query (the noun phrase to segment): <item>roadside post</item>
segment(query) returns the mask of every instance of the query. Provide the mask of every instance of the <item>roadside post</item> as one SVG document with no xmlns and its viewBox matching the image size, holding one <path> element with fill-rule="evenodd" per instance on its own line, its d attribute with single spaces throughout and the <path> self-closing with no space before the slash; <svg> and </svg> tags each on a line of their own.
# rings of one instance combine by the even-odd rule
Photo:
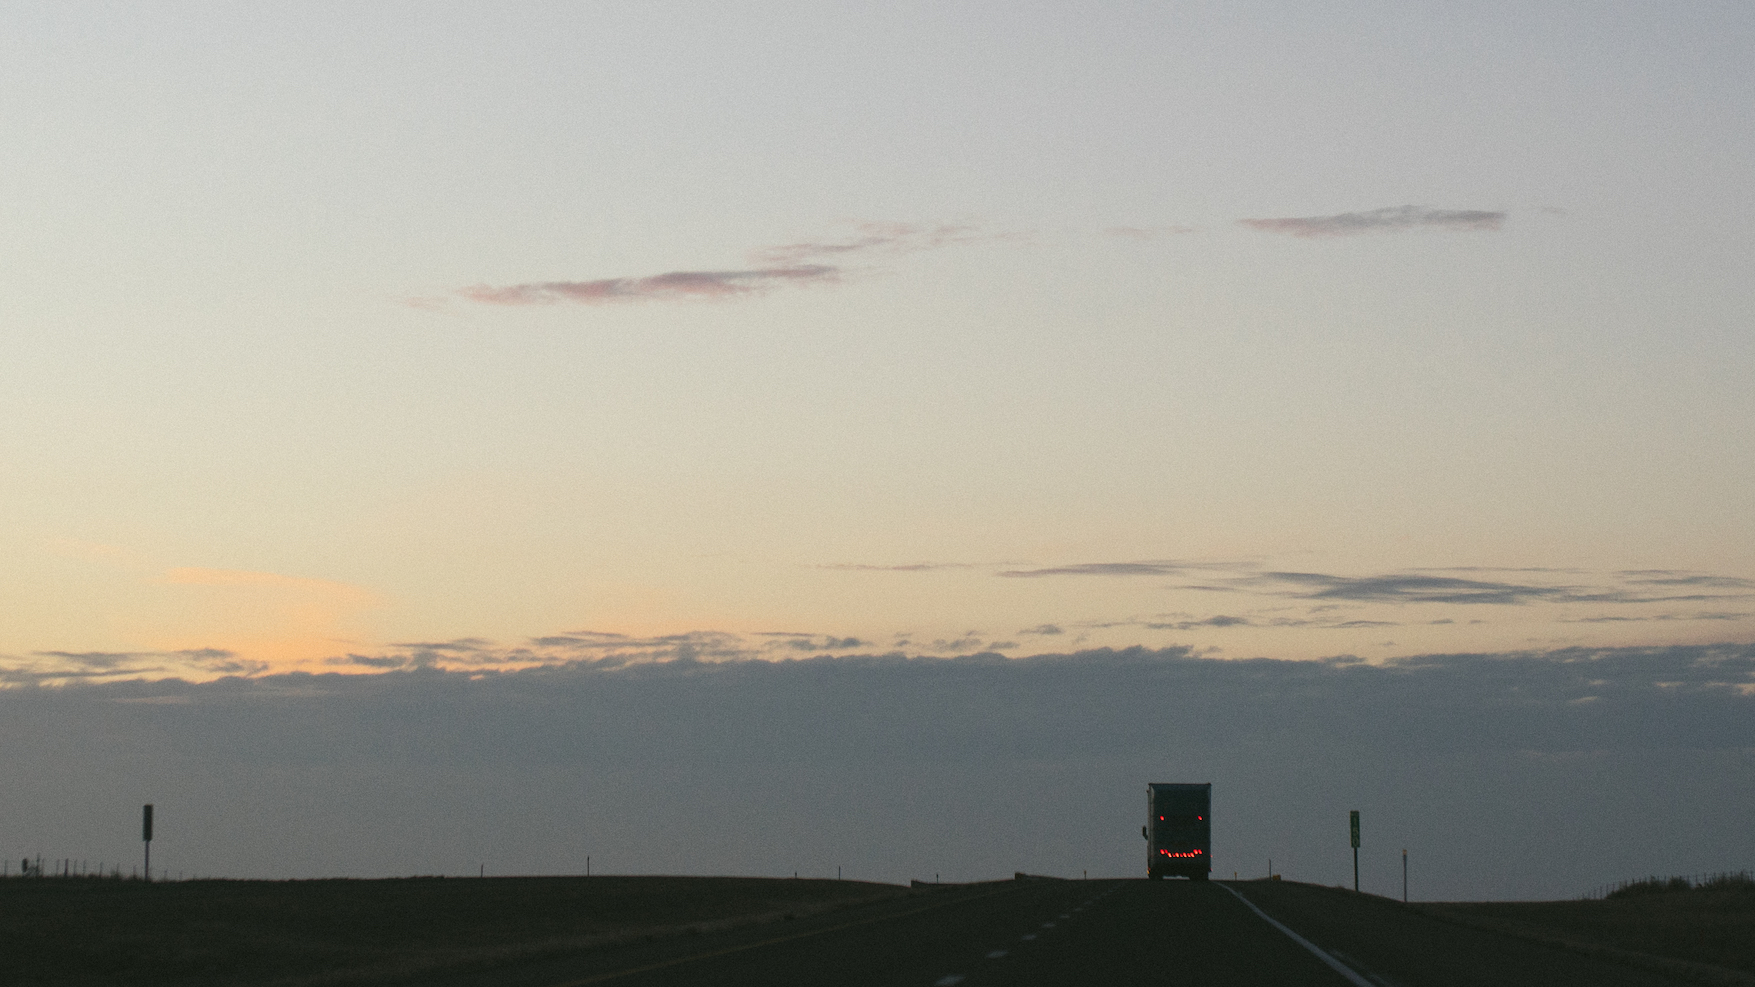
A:
<svg viewBox="0 0 1755 987">
<path fill-rule="evenodd" d="M 144 849 L 144 858 L 146 879 L 149 883 L 151 879 L 150 860 L 150 846 L 153 836 L 153 803 L 143 805 L 142 826 Z"/>
<path fill-rule="evenodd" d="M 1353 853 L 1354 891 L 1359 892 L 1358 852 L 1360 845 L 1360 815 L 1359 810 L 1350 810 L 1350 841 Z"/>
<path fill-rule="evenodd" d="M 1403 875 L 1403 900 L 1405 904 L 1408 900 L 1408 853 L 1405 847 L 1402 851 Z"/>
</svg>

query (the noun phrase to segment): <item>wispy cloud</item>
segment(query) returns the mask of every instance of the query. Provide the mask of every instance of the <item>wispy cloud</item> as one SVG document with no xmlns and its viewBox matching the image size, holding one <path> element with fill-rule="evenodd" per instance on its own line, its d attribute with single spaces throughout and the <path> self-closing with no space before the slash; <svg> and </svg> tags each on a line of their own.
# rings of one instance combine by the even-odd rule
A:
<svg viewBox="0 0 1755 987">
<path fill-rule="evenodd" d="M 1177 574 L 1190 567 L 1181 563 L 1153 561 L 1088 563 L 1042 568 L 1003 570 L 996 574 L 1002 577 L 1017 578 L 1036 578 L 1056 576 L 1164 576 Z"/>
<path fill-rule="evenodd" d="M 1181 589 L 1238 592 L 1328 602 L 1402 604 L 1520 605 L 1540 602 L 1642 604 L 1739 600 L 1755 597 L 1755 582 L 1734 577 L 1678 572 L 1615 573 L 1608 577 L 1617 585 L 1585 585 L 1576 579 L 1587 574 L 1563 570 L 1428 569 L 1360 576 L 1290 571 L 1242 572 L 1230 579 Z M 1463 571 L 1573 576 L 1575 581 L 1555 582 L 1520 579 L 1481 579 L 1435 573 Z"/>
<path fill-rule="evenodd" d="M 105 682 L 149 677 L 160 678 L 189 675 L 204 677 L 232 675 L 245 676 L 258 675 L 268 670 L 268 663 L 242 658 L 228 649 L 200 648 L 170 651 L 86 652 L 51 650 L 33 652 L 25 658 L 0 658 L 0 686 L 39 685 L 64 685 L 76 682 Z"/>
<path fill-rule="evenodd" d="M 502 644 L 474 637 L 442 642 L 409 642 L 394 644 L 377 653 L 349 653 L 328 658 L 325 664 L 338 669 L 406 670 L 425 669 L 486 671 L 585 664 L 611 668 L 671 662 L 719 663 L 737 661 L 790 659 L 803 655 L 831 655 L 870 647 L 871 643 L 858 637 L 800 632 L 758 632 L 747 635 L 721 631 L 695 631 L 664 635 L 642 636 L 587 630 L 531 638 L 517 644 Z"/>
<path fill-rule="evenodd" d="M 1479 566 L 1447 566 L 1445 567 L 1420 567 L 1407 570 L 1413 572 L 1458 572 L 1481 573 L 1508 573 L 1547 574 L 1576 575 L 1583 574 L 1585 570 L 1570 568 L 1538 567 L 1501 567 Z"/>
<path fill-rule="evenodd" d="M 1309 617 L 1267 616 L 1238 616 L 1224 613 L 1201 618 L 1184 617 L 1180 619 L 1138 619 L 1104 622 L 1081 625 L 1094 628 L 1137 627 L 1149 630 L 1192 631 L 1233 628 L 1276 629 L 1299 628 L 1322 629 L 1351 629 L 1401 625 L 1390 621 L 1358 619 L 1337 621 Z M 1313 606 L 1312 613 L 1330 608 Z"/>
<path fill-rule="evenodd" d="M 1307 599 L 1364 602 L 1482 604 L 1519 604 L 1544 599 L 1567 598 L 1574 592 L 1570 587 L 1490 581 L 1416 574 L 1349 577 L 1317 573 L 1291 572 L 1267 572 L 1252 578 L 1256 581 L 1290 587 L 1289 594 Z"/>
<path fill-rule="evenodd" d="M 1175 630 L 1184 631 L 1202 628 L 1250 627 L 1261 626 L 1249 618 L 1227 615 L 1215 615 L 1207 618 L 1161 622 L 1142 622 L 1140 626 L 1156 630 Z"/>
<path fill-rule="evenodd" d="M 1255 642 L 1265 633 L 1301 629 L 1336 632 L 1400 626 L 1464 626 L 1498 621 L 1496 608 L 1541 607 L 1535 618 L 1572 627 L 1727 625 L 1749 621 L 1755 579 L 1676 569 L 1586 573 L 1571 569 L 1452 567 L 1355 574 L 1264 569 L 1255 561 L 1136 559 L 1028 566 L 1015 562 L 837 563 L 817 569 L 893 574 L 896 579 L 943 570 L 968 570 L 967 575 L 920 576 L 930 581 L 1003 578 L 1048 581 L 1102 577 L 1157 600 L 1132 613 L 1091 614 L 1089 619 L 1042 622 L 1052 611 L 1021 617 L 1010 639 L 952 627 L 897 634 L 893 642 L 878 645 L 864 629 L 859 636 L 810 630 L 741 631 L 697 630 L 672 634 L 636 635 L 586 629 L 508 641 L 469 637 L 358 644 L 364 635 L 332 633 L 324 622 L 308 641 L 320 649 L 299 656 L 299 668 L 318 662 L 337 672 L 441 670 L 487 673 L 581 665 L 615 668 L 674 662 L 709 664 L 752 660 L 783 661 L 822 655 L 944 656 L 1014 654 L 1020 641 L 1040 646 L 1050 637 L 1075 647 L 1099 634 L 1110 643 L 1129 644 L 1126 630 L 1189 635 L 1206 646 L 1214 641 Z M 0 686 L 258 675 L 287 664 L 248 636 L 208 635 L 187 643 L 219 645 L 183 650 L 102 651 L 52 650 L 0 657 Z M 184 568 L 164 573 L 162 583 L 232 594 L 214 605 L 270 601 L 270 614 L 351 612 L 380 602 L 371 591 L 339 583 L 259 572 Z M 1172 613 L 1179 592 L 1219 591 L 1221 612 L 1198 607 Z"/>
<path fill-rule="evenodd" d="M 1549 606 L 1557 622 L 1578 624 L 1656 621 L 1729 621 L 1745 619 L 1746 614 L 1725 605 L 1755 599 L 1755 580 L 1679 570 L 1645 570 L 1599 573 L 1547 568 L 1447 567 L 1355 575 L 1302 571 L 1262 571 L 1252 562 L 1189 562 L 1169 560 L 1138 560 L 995 569 L 994 577 L 1035 579 L 1083 577 L 1164 580 L 1164 590 L 1214 592 L 1299 602 L 1302 616 L 1282 616 L 1271 613 L 1161 614 L 1155 617 L 1077 623 L 1081 631 L 1133 627 L 1155 631 L 1195 632 L 1231 628 L 1283 629 L 1298 628 L 1352 630 L 1403 625 L 1383 608 L 1413 605 L 1483 607 Z M 1718 608 L 1696 612 L 1644 613 L 1644 607 L 1685 603 L 1718 604 Z M 1599 609 L 1606 605 L 1629 610 L 1625 614 L 1578 612 L 1580 607 Z"/>
<path fill-rule="evenodd" d="M 467 300 L 489 304 L 512 306 L 543 305 L 564 302 L 595 304 L 648 300 L 707 299 L 737 297 L 765 292 L 781 285 L 800 285 L 835 281 L 840 269 L 822 264 L 804 264 L 792 266 L 723 271 L 678 271 L 642 277 L 604 279 L 588 281 L 549 281 L 497 286 L 481 284 L 460 289 L 458 293 Z"/>
<path fill-rule="evenodd" d="M 1537 602 L 1645 604 L 1747 599 L 1755 595 L 1749 581 L 1728 577 L 1697 575 L 1660 579 L 1634 579 L 1621 586 L 1583 586 L 1575 584 L 1471 579 L 1415 573 L 1401 573 L 1355 577 L 1303 572 L 1264 572 L 1243 577 L 1238 582 L 1264 593 L 1314 600 L 1334 600 L 1365 603 L 1417 603 L 1519 605 Z M 1668 587 L 1727 590 L 1732 592 L 1667 592 Z"/>
<path fill-rule="evenodd" d="M 794 651 L 814 654 L 848 650 L 867 646 L 869 643 L 857 637 L 840 637 L 799 632 L 755 632 L 752 637 L 774 639 L 781 647 Z"/>
<path fill-rule="evenodd" d="M 1191 234 L 1202 232 L 1198 228 L 1178 225 L 1144 227 L 1134 226 L 1115 226 L 1104 229 L 1105 234 L 1117 237 L 1136 240 L 1148 240 L 1168 236 Z"/>
<path fill-rule="evenodd" d="M 885 222 L 861 222 L 853 224 L 851 235 L 818 239 L 760 248 L 752 252 L 751 257 L 756 263 L 787 265 L 812 260 L 826 260 L 861 254 L 897 255 L 941 248 L 950 245 L 1021 239 L 1029 234 L 1016 231 L 993 231 L 974 224 L 920 224 Z"/>
<path fill-rule="evenodd" d="M 848 571 L 900 572 L 920 572 L 946 570 L 978 568 L 976 563 L 924 563 L 886 564 L 837 563 L 819 565 L 821 569 Z"/>
<path fill-rule="evenodd" d="M 1325 216 L 1268 218 L 1249 218 L 1238 221 L 1243 225 L 1261 231 L 1303 237 L 1332 237 L 1423 228 L 1458 230 L 1499 230 L 1508 214 L 1500 211 L 1432 209 L 1414 204 L 1359 212 L 1351 212 Z"/>
<path fill-rule="evenodd" d="M 1561 621 L 1567 623 L 1626 623 L 1647 622 L 1738 621 L 1751 616 L 1746 612 L 1698 612 L 1700 613 L 1682 614 L 1667 613 L 1646 616 L 1628 615 L 1602 615 Z"/>
<path fill-rule="evenodd" d="M 990 645 L 985 642 L 980 631 L 972 630 L 959 637 L 935 639 L 930 645 L 922 645 L 920 650 L 941 654 L 970 653 L 989 649 Z"/>
<path fill-rule="evenodd" d="M 1629 584 L 1653 586 L 1697 587 L 1723 589 L 1755 589 L 1755 581 L 1740 578 L 1691 573 L 1672 570 L 1632 570 L 1619 573 Z"/>
<path fill-rule="evenodd" d="M 838 282 L 848 270 L 841 263 L 854 256 L 894 256 L 965 243 L 1019 239 L 1029 234 L 1015 231 L 994 231 L 972 224 L 928 224 L 863 222 L 853 224 L 850 234 L 765 247 L 751 251 L 752 267 L 740 269 L 671 271 L 661 274 L 576 281 L 541 281 L 503 285 L 479 284 L 457 289 L 456 295 L 469 302 L 506 306 L 550 305 L 559 303 L 604 304 L 657 300 L 707 300 L 736 298 L 762 294 L 784 286 L 805 286 Z M 409 299 L 408 304 L 427 310 L 442 310 L 443 304 L 431 298 Z"/>
<path fill-rule="evenodd" d="M 821 568 L 905 572 L 952 568 L 987 568 L 997 577 L 1016 579 L 1071 577 L 1149 578 L 1197 577 L 1201 580 L 1172 586 L 1177 590 L 1235 593 L 1305 600 L 1313 604 L 1309 612 L 1351 604 L 1392 604 L 1520 605 L 1540 602 L 1552 604 L 1645 604 L 1729 601 L 1755 598 L 1755 580 L 1677 570 L 1636 570 L 1594 575 L 1580 571 L 1535 567 L 1513 568 L 1471 567 L 1425 568 L 1358 576 L 1303 571 L 1261 571 L 1251 562 L 1152 560 L 1128 560 L 1027 567 L 993 565 L 924 563 L 896 565 L 835 564 Z M 1192 629 L 1198 626 L 1229 626 L 1175 621 L 1152 629 Z M 1368 626 L 1356 623 L 1320 626 Z"/>
</svg>

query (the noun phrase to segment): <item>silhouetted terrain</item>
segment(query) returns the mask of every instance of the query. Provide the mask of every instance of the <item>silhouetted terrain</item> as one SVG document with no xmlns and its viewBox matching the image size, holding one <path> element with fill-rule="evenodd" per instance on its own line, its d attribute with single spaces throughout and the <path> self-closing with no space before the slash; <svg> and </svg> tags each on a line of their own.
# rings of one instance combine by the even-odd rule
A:
<svg viewBox="0 0 1755 987">
<path fill-rule="evenodd" d="M 1733 969 L 1755 975 L 1755 885 L 1726 883 L 1721 886 L 1634 894 L 1593 901 L 1479 903 L 1449 903 L 1417 906 L 1428 913 L 1485 928 L 1492 928 L 1590 951 L 1629 951 Z"/>
<path fill-rule="evenodd" d="M 199 984 L 312 980 L 393 979 L 423 971 L 468 969 L 646 937 L 683 936 L 744 924 L 782 922 L 854 902 L 909 895 L 905 889 L 856 881 L 598 876 L 589 878 L 424 878 L 373 880 L 143 882 L 93 879 L 0 880 L 0 947 L 11 982 L 40 984 L 153 983 Z"/>
<path fill-rule="evenodd" d="M 0 880 L 0 939 L 8 982 L 54 985 L 116 984 L 273 985 L 520 984 L 542 987 L 601 976 L 638 984 L 932 983 L 953 972 L 973 984 L 1156 983 L 1339 983 L 1321 964 L 1214 883 L 1123 881 L 1008 881 L 913 890 L 854 881 L 663 877 L 144 882 L 76 879 Z M 1755 894 L 1745 888 L 1646 894 L 1604 901 L 1405 904 L 1382 897 L 1287 881 L 1224 882 L 1352 968 L 1412 987 L 1573 982 L 1636 985 L 1683 981 L 1741 984 L 1755 979 Z M 1175 945 L 1180 964 L 1162 962 L 1167 944 Z"/>
</svg>

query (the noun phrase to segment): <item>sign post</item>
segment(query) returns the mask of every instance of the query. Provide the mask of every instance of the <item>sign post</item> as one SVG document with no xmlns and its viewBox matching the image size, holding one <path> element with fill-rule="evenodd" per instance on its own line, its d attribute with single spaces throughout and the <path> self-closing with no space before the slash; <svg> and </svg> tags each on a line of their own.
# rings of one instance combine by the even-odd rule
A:
<svg viewBox="0 0 1755 987">
<path fill-rule="evenodd" d="M 1360 814 L 1358 810 L 1350 810 L 1350 841 L 1353 852 L 1354 891 L 1359 892 L 1358 852 L 1360 845 Z"/>
<path fill-rule="evenodd" d="M 150 846 L 153 836 L 153 804 L 147 804 L 143 806 L 142 827 L 144 850 L 145 874 L 147 882 L 151 881 L 150 860 Z"/>
<path fill-rule="evenodd" d="M 1404 879 L 1403 884 L 1403 898 L 1405 904 L 1408 899 L 1408 861 L 1407 848 L 1402 849 L 1403 875 Z"/>
</svg>

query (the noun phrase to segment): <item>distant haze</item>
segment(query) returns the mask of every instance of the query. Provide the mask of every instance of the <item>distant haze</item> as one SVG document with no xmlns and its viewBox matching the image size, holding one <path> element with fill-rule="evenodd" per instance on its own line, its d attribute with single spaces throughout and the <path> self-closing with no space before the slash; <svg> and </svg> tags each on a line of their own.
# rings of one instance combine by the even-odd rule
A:
<svg viewBox="0 0 1755 987">
<path fill-rule="evenodd" d="M 1215 864 L 1222 875 L 1278 873 L 1323 884 L 1350 881 L 1347 810 L 1363 812 L 1365 889 L 1400 894 L 1400 848 L 1410 849 L 1413 895 L 1424 899 L 1572 897 L 1613 878 L 1750 866 L 1755 856 L 1747 815 L 1755 770 L 1755 647 L 1429 656 L 1384 667 L 1345 662 L 1211 662 L 1175 651 L 1086 652 L 1021 659 L 873 657 L 707 665 L 687 659 L 619 669 L 584 665 L 480 676 L 428 671 L 0 691 L 0 742 L 10 757 L 0 836 L 9 853 L 133 860 L 140 802 L 159 806 L 154 861 L 174 871 L 241 877 L 375 876 L 424 873 L 538 874 L 600 872 L 834 876 L 887 881 L 996 879 L 1018 870 L 1066 876 L 1133 876 L 1141 871 L 1145 782 L 1213 781 Z"/>
</svg>

